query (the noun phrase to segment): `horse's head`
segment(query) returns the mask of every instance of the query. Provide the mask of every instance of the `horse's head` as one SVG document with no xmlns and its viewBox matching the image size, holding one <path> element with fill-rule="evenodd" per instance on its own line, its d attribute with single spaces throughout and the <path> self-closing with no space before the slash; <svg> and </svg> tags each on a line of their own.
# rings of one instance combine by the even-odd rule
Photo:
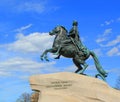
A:
<svg viewBox="0 0 120 102">
<path fill-rule="evenodd" d="M 50 30 L 49 35 L 54 35 L 63 34 L 67 34 L 67 30 L 62 26 L 59 26 L 55 27 L 51 32 Z"/>
</svg>

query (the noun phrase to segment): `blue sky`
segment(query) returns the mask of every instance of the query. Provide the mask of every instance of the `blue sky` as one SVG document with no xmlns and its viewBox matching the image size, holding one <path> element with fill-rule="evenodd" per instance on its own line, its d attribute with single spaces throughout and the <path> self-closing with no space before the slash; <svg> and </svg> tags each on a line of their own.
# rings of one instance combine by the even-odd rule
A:
<svg viewBox="0 0 120 102">
<path fill-rule="evenodd" d="M 70 59 L 65 58 L 61 57 L 61 59 L 57 60 L 54 59 L 52 54 L 49 55 L 50 62 L 40 61 L 39 57 L 46 48 L 51 48 L 54 37 L 48 36 L 48 32 L 58 25 L 63 25 L 69 31 L 72 26 L 72 21 L 77 20 L 79 24 L 79 30 L 82 41 L 89 49 L 94 51 L 98 56 L 100 61 L 103 68 L 109 72 L 109 74 L 107 78 L 107 82 L 110 86 L 114 87 L 117 79 L 120 74 L 120 15 L 120 4 L 119 0 L 73 0 L 43 0 L 0 0 L 0 15 L 1 13 L 0 20 L 0 84 L 1 82 L 0 89 L 0 102 L 14 102 L 22 93 L 27 92 L 31 92 L 29 82 L 29 78 L 31 75 L 40 74 L 52 73 L 65 71 L 68 72 L 75 72 L 76 68 Z M 87 68 L 86 73 L 93 76 L 96 72 L 92 57 L 86 61 L 89 65 L 88 70 Z"/>
</svg>

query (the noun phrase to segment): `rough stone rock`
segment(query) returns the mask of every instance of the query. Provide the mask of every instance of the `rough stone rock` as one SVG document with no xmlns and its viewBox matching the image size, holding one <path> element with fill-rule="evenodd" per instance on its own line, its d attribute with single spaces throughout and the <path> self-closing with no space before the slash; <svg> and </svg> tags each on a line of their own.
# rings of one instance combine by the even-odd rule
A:
<svg viewBox="0 0 120 102">
<path fill-rule="evenodd" d="M 120 102 L 120 91 L 114 89 L 107 85 L 107 83 L 99 79 L 98 79 L 91 77 L 86 76 L 73 73 L 67 72 L 64 72 L 60 73 L 49 74 L 39 75 L 35 75 L 30 77 L 30 83 L 32 90 L 38 90 L 36 91 L 40 92 L 38 102 Z"/>
</svg>

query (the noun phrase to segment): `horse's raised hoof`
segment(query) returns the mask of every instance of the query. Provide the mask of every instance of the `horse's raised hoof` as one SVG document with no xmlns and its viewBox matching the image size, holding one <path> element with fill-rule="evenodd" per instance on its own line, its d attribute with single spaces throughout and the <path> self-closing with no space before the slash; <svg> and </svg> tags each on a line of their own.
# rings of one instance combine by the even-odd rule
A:
<svg viewBox="0 0 120 102">
<path fill-rule="evenodd" d="M 46 57 L 45 56 L 45 60 L 49 62 L 48 58 Z"/>
</svg>

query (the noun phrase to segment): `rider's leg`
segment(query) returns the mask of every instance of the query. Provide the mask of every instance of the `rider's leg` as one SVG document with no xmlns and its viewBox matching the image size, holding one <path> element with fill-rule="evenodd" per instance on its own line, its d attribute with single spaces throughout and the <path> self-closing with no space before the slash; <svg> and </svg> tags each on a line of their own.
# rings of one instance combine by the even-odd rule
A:
<svg viewBox="0 0 120 102">
<path fill-rule="evenodd" d="M 69 45 L 69 43 L 72 41 L 70 39 L 66 39 L 65 41 L 64 39 L 58 48 L 57 52 L 54 53 L 54 55 L 59 55 L 59 53 L 63 47 Z"/>
<path fill-rule="evenodd" d="M 54 55 L 59 55 L 60 49 L 61 51 L 62 46 L 60 46 L 57 51 L 57 52 L 54 53 Z"/>
</svg>

